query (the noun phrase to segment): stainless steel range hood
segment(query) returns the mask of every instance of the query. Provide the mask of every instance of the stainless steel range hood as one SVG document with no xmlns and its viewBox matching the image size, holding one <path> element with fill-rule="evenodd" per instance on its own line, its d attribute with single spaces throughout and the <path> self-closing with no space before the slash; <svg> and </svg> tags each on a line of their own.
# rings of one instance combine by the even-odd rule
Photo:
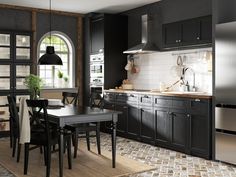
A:
<svg viewBox="0 0 236 177">
<path fill-rule="evenodd" d="M 148 40 L 148 15 L 146 14 L 142 16 L 142 43 L 131 48 L 123 52 L 123 53 L 128 54 L 139 54 L 150 53 L 160 51 L 158 47 L 153 43 Z"/>
</svg>

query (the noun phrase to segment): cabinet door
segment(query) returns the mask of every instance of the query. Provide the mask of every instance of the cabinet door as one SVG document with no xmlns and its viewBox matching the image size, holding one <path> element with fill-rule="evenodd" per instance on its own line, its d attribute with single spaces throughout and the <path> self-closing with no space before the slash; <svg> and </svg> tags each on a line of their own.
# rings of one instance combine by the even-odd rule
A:
<svg viewBox="0 0 236 177">
<path fill-rule="evenodd" d="M 140 113 L 141 129 L 140 127 L 141 133 L 140 131 L 141 135 L 141 138 L 145 140 L 145 139 L 148 140 L 154 140 L 155 131 L 154 128 L 154 118 L 153 111 L 152 107 L 144 107 L 140 108 Z"/>
<path fill-rule="evenodd" d="M 178 47 L 180 42 L 181 42 L 181 24 L 179 23 L 173 23 L 169 24 L 163 25 L 163 46 L 164 48 L 173 47 Z"/>
<path fill-rule="evenodd" d="M 127 132 L 129 136 L 129 137 L 137 139 L 139 137 L 140 131 L 140 123 L 139 114 L 139 110 L 137 106 L 129 106 L 128 109 L 128 118 L 127 122 L 128 126 L 127 128 Z"/>
<path fill-rule="evenodd" d="M 211 43 L 212 41 L 212 16 L 206 16 L 208 17 L 204 17 L 200 19 L 200 42 L 203 43 Z"/>
<path fill-rule="evenodd" d="M 182 25 L 182 40 L 181 45 L 192 45 L 196 44 L 199 39 L 199 26 L 200 24 L 198 20 L 194 19 L 192 20 L 188 20 L 183 22 Z"/>
<path fill-rule="evenodd" d="M 187 133 L 188 132 L 187 125 L 187 117 L 186 113 L 181 111 L 182 110 L 172 110 L 170 114 L 171 118 L 171 142 L 174 147 L 178 150 L 184 152 L 186 151 Z"/>
<path fill-rule="evenodd" d="M 155 135 L 157 143 L 165 144 L 170 142 L 170 124 L 169 109 L 158 108 L 154 108 L 154 113 L 156 129 L 156 135 Z"/>
<path fill-rule="evenodd" d="M 103 52 L 104 46 L 104 19 L 103 17 L 99 17 L 101 18 L 92 19 L 90 25 L 91 25 L 90 30 L 91 28 L 91 53 L 96 53 L 101 52 L 101 49 Z"/>
<path fill-rule="evenodd" d="M 128 111 L 128 107 L 125 105 L 115 105 L 115 110 L 122 112 L 123 113 L 118 115 L 117 130 L 118 133 L 121 133 L 121 135 L 126 133 L 127 131 L 127 123 Z"/>
<path fill-rule="evenodd" d="M 206 158 L 209 158 L 209 141 L 210 143 L 209 134 L 209 130 L 210 132 L 208 125 L 208 117 L 203 115 L 192 114 L 194 115 L 189 115 L 190 137 L 190 139 L 189 141 L 191 154 Z"/>
</svg>

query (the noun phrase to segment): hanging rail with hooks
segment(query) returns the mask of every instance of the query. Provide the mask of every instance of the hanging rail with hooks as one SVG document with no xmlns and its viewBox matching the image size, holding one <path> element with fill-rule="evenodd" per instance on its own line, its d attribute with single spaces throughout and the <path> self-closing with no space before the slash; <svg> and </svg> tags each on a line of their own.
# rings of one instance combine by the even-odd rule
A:
<svg viewBox="0 0 236 177">
<path fill-rule="evenodd" d="M 197 54 L 205 52 L 213 52 L 210 50 L 202 50 L 198 51 L 186 52 L 181 52 L 177 53 L 176 51 L 176 53 L 172 53 L 172 56 L 182 55 L 191 54 Z"/>
</svg>

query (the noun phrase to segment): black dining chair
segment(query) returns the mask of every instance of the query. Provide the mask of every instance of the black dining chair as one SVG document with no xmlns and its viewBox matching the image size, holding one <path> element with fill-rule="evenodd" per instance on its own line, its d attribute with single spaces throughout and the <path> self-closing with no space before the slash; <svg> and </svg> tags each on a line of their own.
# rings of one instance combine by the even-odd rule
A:
<svg viewBox="0 0 236 177">
<path fill-rule="evenodd" d="M 11 124 L 10 128 L 11 128 L 10 132 L 11 130 L 12 152 L 12 157 L 15 157 L 16 147 L 17 149 L 17 162 L 19 162 L 20 158 L 21 144 L 20 146 L 19 140 L 20 136 L 19 121 L 19 117 L 17 108 L 16 104 L 16 100 L 15 97 L 9 96 L 7 96 L 9 108 L 10 118 Z"/>
<path fill-rule="evenodd" d="M 87 146 L 87 148 L 90 152 L 90 137 L 94 137 L 96 136 L 98 154 L 101 154 L 100 141 L 100 123 L 85 123 L 81 124 L 66 125 L 65 128 L 65 129 L 70 130 L 72 133 L 72 137 L 74 148 L 74 158 L 76 158 L 77 157 L 78 141 L 79 138 L 86 138 Z M 70 101 L 69 104 L 73 104 L 75 106 L 77 105 L 78 99 L 78 95 L 77 93 L 73 93 L 63 92 L 62 94 L 63 98 L 62 101 L 65 105 L 65 100 L 73 100 L 75 101 Z M 90 135 L 90 132 L 96 132 L 96 135 L 94 136 L 95 135 Z M 93 106 L 95 106 L 94 104 Z M 70 98 L 71 97 L 73 98 Z M 91 98 L 90 99 L 91 101 Z"/>
<path fill-rule="evenodd" d="M 26 100 L 28 107 L 32 109 L 32 111 L 29 111 L 30 117 L 31 138 L 29 143 L 25 143 L 25 147 L 24 168 L 24 174 L 27 174 L 28 168 L 29 150 L 32 150 L 36 148 L 44 147 L 45 162 L 46 168 L 46 177 L 50 177 L 51 155 L 52 151 L 51 147 L 55 145 L 59 144 L 59 135 L 58 128 L 57 124 L 56 124 L 49 122 L 49 118 L 47 112 L 48 100 Z M 67 152 L 69 169 L 73 168 L 72 167 L 71 150 L 71 137 L 70 133 L 65 135 L 65 140 L 67 144 Z M 31 148 L 30 145 L 35 145 Z"/>
</svg>

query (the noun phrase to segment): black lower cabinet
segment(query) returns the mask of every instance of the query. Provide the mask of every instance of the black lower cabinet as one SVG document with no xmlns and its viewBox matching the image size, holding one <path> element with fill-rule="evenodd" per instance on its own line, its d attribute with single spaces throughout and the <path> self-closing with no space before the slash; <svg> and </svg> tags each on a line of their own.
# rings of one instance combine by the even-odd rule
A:
<svg viewBox="0 0 236 177">
<path fill-rule="evenodd" d="M 123 113 L 118 115 L 117 130 L 117 134 L 123 136 L 126 134 L 127 130 L 127 126 L 128 110 L 128 106 L 126 105 L 120 104 L 116 104 L 115 106 L 115 110 L 118 111 L 119 111 Z"/>
<path fill-rule="evenodd" d="M 175 147 L 175 149 L 182 152 L 186 152 L 187 151 L 186 147 L 187 143 L 187 136 L 188 132 L 187 121 L 187 117 L 186 113 L 184 113 L 180 111 L 172 111 L 168 114 L 170 114 L 171 120 L 171 145 Z"/>
<path fill-rule="evenodd" d="M 207 159 L 211 159 L 211 99 L 191 99 L 176 97 L 154 96 L 154 104 L 147 105 L 142 102 L 135 102 L 130 103 L 126 100 L 133 100 L 125 98 L 124 100 L 113 101 L 105 104 L 105 108 L 110 109 L 114 109 L 123 113 L 118 117 L 117 130 L 117 134 L 124 137 L 167 148 Z M 111 128 L 111 123 L 103 124 L 102 130 L 109 133 Z"/>
<path fill-rule="evenodd" d="M 127 128 L 127 133 L 128 137 L 134 139 L 139 140 L 140 138 L 139 139 L 140 129 L 140 122 L 139 113 L 139 109 L 137 105 L 132 105 L 134 106 L 129 105 L 128 108 L 128 112 L 127 125 L 128 123 Z"/>
<path fill-rule="evenodd" d="M 154 108 L 154 114 L 156 130 L 155 133 L 155 139 L 157 143 L 157 145 L 164 145 L 164 146 L 169 144 L 170 142 L 170 138 L 171 132 L 170 122 L 169 109 L 167 108 Z"/>
<path fill-rule="evenodd" d="M 194 114 L 196 115 L 190 115 L 189 123 L 190 131 L 190 136 L 191 138 L 189 142 L 190 153 L 193 155 L 196 155 L 205 158 L 210 158 L 209 148 L 210 144 L 210 140 L 208 132 L 209 132 L 208 127 L 207 117 L 203 115 L 198 115 Z"/>
<path fill-rule="evenodd" d="M 151 107 L 141 107 L 140 110 L 140 134 L 141 138 L 144 142 L 148 141 L 150 143 L 154 144 L 155 127 L 154 124 L 155 121 L 154 120 L 153 108 Z"/>
</svg>

